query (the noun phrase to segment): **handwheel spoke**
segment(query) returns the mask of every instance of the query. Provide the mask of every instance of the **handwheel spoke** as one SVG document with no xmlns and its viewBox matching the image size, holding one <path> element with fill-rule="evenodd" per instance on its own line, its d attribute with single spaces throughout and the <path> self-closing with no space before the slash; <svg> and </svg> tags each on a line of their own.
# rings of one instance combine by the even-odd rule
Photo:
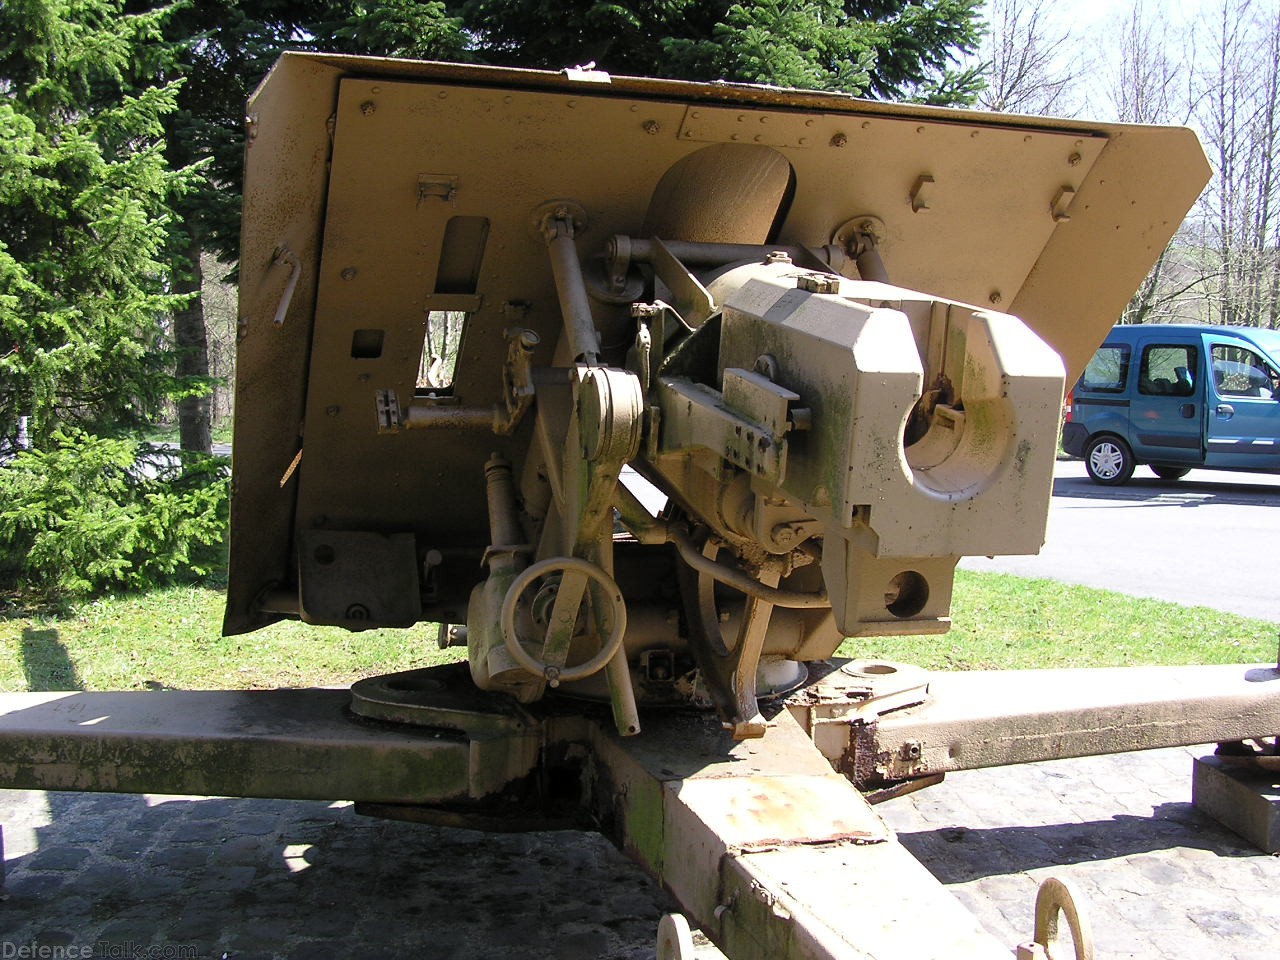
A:
<svg viewBox="0 0 1280 960">
<path fill-rule="evenodd" d="M 547 667 L 562 668 L 567 660 L 584 598 L 587 593 L 588 578 L 578 570 L 570 568 L 562 574 L 550 615 L 542 651 L 541 660 Z"/>
</svg>

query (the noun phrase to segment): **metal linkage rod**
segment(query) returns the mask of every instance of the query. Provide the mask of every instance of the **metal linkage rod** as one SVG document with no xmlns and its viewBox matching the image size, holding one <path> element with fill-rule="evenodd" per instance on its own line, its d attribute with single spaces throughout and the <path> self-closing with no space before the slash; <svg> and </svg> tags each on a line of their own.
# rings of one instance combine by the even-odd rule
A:
<svg viewBox="0 0 1280 960">
<path fill-rule="evenodd" d="M 567 208 L 558 208 L 546 216 L 542 223 L 542 231 L 546 242 L 566 330 L 575 359 L 590 365 L 597 364 L 600 350 L 599 335 L 595 327 L 580 261 L 574 239 L 575 225 L 573 212 Z"/>
</svg>

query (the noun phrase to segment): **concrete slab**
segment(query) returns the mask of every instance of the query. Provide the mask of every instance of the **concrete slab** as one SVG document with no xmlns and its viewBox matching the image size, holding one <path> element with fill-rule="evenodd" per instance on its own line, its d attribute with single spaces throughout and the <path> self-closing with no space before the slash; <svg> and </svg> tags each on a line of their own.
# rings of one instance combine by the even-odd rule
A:
<svg viewBox="0 0 1280 960">
<path fill-rule="evenodd" d="M 1280 773 L 1227 764 L 1219 757 L 1213 755 L 1195 758 L 1192 794 L 1195 807 L 1235 832 L 1265 853 L 1280 853 Z"/>
</svg>

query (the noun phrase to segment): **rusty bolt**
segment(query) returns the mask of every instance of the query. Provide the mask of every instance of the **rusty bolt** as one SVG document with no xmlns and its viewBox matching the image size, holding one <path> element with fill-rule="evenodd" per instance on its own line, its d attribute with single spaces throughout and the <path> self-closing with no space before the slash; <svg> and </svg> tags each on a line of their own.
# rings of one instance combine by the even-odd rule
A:
<svg viewBox="0 0 1280 960">
<path fill-rule="evenodd" d="M 920 759 L 922 754 L 922 747 L 919 741 L 915 740 L 906 740 L 901 747 L 901 755 L 903 759 L 910 761 L 915 761 Z"/>
<path fill-rule="evenodd" d="M 371 100 L 366 100 L 360 104 L 359 108 L 362 114 L 366 116 L 372 115 L 376 110 L 376 104 Z"/>
<path fill-rule="evenodd" d="M 771 536 L 774 542 L 780 546 L 790 546 L 796 539 L 797 535 L 796 531 L 792 525 L 788 523 L 782 523 L 774 526 L 771 532 Z"/>
<path fill-rule="evenodd" d="M 345 281 L 351 281 L 357 274 L 356 268 L 348 266 L 341 271 L 341 278 Z"/>
<path fill-rule="evenodd" d="M 1081 153 L 1075 152 L 1069 156 L 1067 161 L 1070 166 L 1077 166 L 1082 161 Z"/>
<path fill-rule="evenodd" d="M 657 135 L 660 131 L 660 125 L 656 120 L 650 119 L 644 122 L 642 126 L 645 132 L 650 135 Z"/>
<path fill-rule="evenodd" d="M 994 290 L 990 294 L 988 299 L 993 305 L 997 305 L 1001 303 L 1003 299 L 1002 293 L 998 290 Z"/>
<path fill-rule="evenodd" d="M 830 139 L 830 146 L 839 148 L 846 146 L 848 139 L 844 133 L 837 133 Z"/>
<path fill-rule="evenodd" d="M 341 411 L 340 406 L 336 405 L 327 406 L 325 411 L 328 416 L 335 417 L 339 415 Z"/>
</svg>

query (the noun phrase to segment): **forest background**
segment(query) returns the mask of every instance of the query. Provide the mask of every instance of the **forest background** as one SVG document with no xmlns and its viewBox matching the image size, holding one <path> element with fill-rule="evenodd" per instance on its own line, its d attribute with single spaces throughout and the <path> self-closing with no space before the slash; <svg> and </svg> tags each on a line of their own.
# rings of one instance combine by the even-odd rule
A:
<svg viewBox="0 0 1280 960">
<path fill-rule="evenodd" d="M 159 7 L 148 0 L 6 0 L 0 12 L 0 413 L 0 592 L 67 596 L 218 570 L 228 506 L 225 459 L 209 455 L 233 418 L 235 294 L 244 100 L 283 50 L 316 49 L 561 69 L 590 61 L 609 73 L 773 84 L 1000 111 L 1194 126 L 1215 168 L 1213 181 L 1119 321 L 1179 320 L 1280 326 L 1280 1 L 1206 0 L 1174 22 L 1165 4 L 1120 4 L 1084 28 L 1046 0 L 862 0 L 604 2 L 529 0 L 189 0 Z"/>
</svg>

